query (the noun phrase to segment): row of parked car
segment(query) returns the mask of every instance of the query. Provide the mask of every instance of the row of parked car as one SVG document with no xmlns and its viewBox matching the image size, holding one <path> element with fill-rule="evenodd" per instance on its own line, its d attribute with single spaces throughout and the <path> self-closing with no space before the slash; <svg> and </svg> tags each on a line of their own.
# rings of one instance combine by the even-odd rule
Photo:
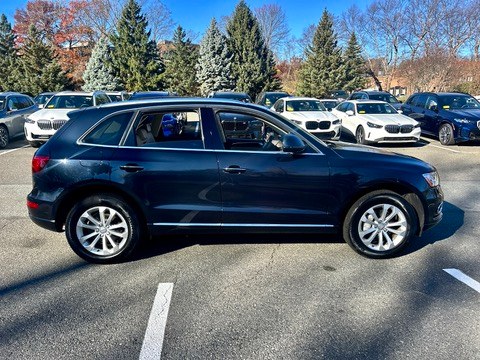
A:
<svg viewBox="0 0 480 360">
<path fill-rule="evenodd" d="M 359 91 L 351 94 L 346 100 L 294 97 L 285 92 L 262 92 L 256 99 L 257 104 L 270 108 L 311 133 L 325 139 L 338 140 L 343 133 L 355 138 L 358 143 L 364 144 L 371 143 L 414 142 L 418 141 L 422 133 L 438 137 L 442 144 L 451 145 L 460 142 L 480 139 L 480 102 L 472 96 L 462 93 L 415 93 L 403 104 L 388 92 L 372 91 Z M 173 96 L 178 94 L 162 91 L 151 91 L 130 93 L 124 92 L 113 92 L 107 93 L 102 91 L 86 92 L 65 91 L 57 93 L 42 93 L 33 100 L 27 95 L 16 93 L 0 93 L 0 148 L 5 147 L 11 138 L 24 135 L 31 146 L 38 147 L 49 139 L 68 119 L 66 114 L 74 109 L 96 106 L 114 101 L 152 99 Z M 248 94 L 236 92 L 213 92 L 207 97 L 216 98 L 231 99 L 249 103 L 253 102 Z"/>
</svg>

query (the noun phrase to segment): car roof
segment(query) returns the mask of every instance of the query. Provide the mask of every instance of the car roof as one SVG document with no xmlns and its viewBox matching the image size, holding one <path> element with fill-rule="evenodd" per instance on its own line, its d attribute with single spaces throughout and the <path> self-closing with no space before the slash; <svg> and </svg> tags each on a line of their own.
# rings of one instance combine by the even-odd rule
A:
<svg viewBox="0 0 480 360">
<path fill-rule="evenodd" d="M 357 100 L 348 100 L 345 102 L 350 102 L 356 104 L 369 104 L 367 103 L 376 104 L 380 103 L 383 104 L 389 104 L 383 101 L 377 100 L 363 99 L 359 99 Z"/>
<path fill-rule="evenodd" d="M 290 97 L 285 97 L 281 99 L 290 100 L 313 100 L 318 101 L 319 99 L 312 97 L 296 97 L 288 96 Z"/>
<path fill-rule="evenodd" d="M 21 93 L 17 92 L 14 92 L 9 91 L 5 92 L 0 92 L 0 96 L 5 96 L 18 95 L 29 96 L 26 94 Z"/>
<path fill-rule="evenodd" d="M 370 90 L 363 90 L 359 91 L 355 91 L 354 93 L 365 93 L 370 95 L 383 94 L 388 94 L 392 95 L 387 91 Z"/>
<path fill-rule="evenodd" d="M 105 93 L 102 91 L 95 91 L 91 92 L 79 91 L 64 91 L 54 94 L 60 96 L 66 95 L 71 96 L 92 96 L 96 93 Z"/>
</svg>

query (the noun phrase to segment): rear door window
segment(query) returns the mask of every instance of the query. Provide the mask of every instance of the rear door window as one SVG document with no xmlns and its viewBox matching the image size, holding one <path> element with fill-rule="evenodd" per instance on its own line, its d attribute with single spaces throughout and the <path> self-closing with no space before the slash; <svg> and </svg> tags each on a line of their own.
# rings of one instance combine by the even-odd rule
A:
<svg viewBox="0 0 480 360">
<path fill-rule="evenodd" d="M 134 112 L 126 112 L 124 113 L 118 114 L 110 117 L 102 121 L 96 126 L 91 130 L 88 133 L 83 139 L 83 143 L 93 144 L 100 145 L 118 145 L 123 136 L 131 118 Z"/>
</svg>

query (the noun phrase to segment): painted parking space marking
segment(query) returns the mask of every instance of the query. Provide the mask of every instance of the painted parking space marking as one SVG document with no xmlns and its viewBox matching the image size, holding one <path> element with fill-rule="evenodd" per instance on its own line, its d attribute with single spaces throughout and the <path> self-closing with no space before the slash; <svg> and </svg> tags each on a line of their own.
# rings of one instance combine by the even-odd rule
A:
<svg viewBox="0 0 480 360">
<path fill-rule="evenodd" d="M 430 143 L 429 145 L 436 148 L 452 152 L 457 153 L 462 153 L 461 151 L 452 149 L 450 148 L 448 148 L 444 146 L 440 146 L 433 144 Z"/>
<path fill-rule="evenodd" d="M 166 324 L 170 304 L 173 290 L 173 283 L 160 283 L 158 287 L 150 315 L 145 335 L 140 354 L 139 360 L 160 360 L 162 350 Z"/>
<path fill-rule="evenodd" d="M 0 152 L 0 155 L 4 155 L 18 150 L 25 148 L 30 147 L 30 145 L 25 145 L 19 148 L 12 149 Z"/>
<path fill-rule="evenodd" d="M 457 279 L 473 289 L 480 293 L 480 283 L 477 281 L 471 278 L 459 270 L 457 269 L 442 269 L 446 272 Z"/>
</svg>

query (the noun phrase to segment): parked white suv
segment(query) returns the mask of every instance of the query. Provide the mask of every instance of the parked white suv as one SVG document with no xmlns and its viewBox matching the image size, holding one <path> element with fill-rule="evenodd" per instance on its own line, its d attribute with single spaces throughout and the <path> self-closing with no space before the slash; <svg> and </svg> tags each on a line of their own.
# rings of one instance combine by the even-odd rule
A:
<svg viewBox="0 0 480 360">
<path fill-rule="evenodd" d="M 25 137 L 32 147 L 37 147 L 48 140 L 56 131 L 68 121 L 67 113 L 75 109 L 93 106 L 97 106 L 106 103 L 110 103 L 111 99 L 103 91 L 85 92 L 64 91 L 58 93 L 51 97 L 49 101 L 44 106 L 44 108 L 32 114 L 26 119 L 24 127 Z"/>
</svg>

